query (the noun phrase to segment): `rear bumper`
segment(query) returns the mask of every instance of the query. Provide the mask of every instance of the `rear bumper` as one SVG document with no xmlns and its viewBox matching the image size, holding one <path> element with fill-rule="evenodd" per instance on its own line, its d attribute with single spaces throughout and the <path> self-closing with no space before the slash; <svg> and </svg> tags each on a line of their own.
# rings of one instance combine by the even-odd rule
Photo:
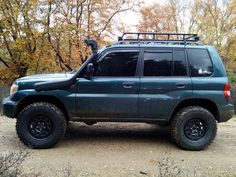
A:
<svg viewBox="0 0 236 177">
<path fill-rule="evenodd" d="M 8 97 L 4 99 L 3 99 L 2 103 L 3 107 L 3 114 L 8 117 L 13 118 L 15 117 L 16 113 L 17 106 L 16 102 L 11 101 L 9 97 Z"/>
<path fill-rule="evenodd" d="M 226 105 L 220 108 L 219 111 L 219 120 L 217 121 L 221 122 L 225 122 L 232 118 L 234 114 L 234 106 L 233 104 L 230 104 Z"/>
</svg>

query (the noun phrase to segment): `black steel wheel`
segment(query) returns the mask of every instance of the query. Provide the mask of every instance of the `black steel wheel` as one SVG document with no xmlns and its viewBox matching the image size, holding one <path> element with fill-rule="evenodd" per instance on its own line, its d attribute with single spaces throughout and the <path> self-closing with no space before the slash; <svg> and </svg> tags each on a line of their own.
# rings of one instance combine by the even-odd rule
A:
<svg viewBox="0 0 236 177">
<path fill-rule="evenodd" d="M 29 129 L 30 134 L 36 138 L 44 138 L 48 137 L 51 133 L 53 128 L 53 125 L 49 117 L 45 115 L 41 114 L 43 115 L 37 115 L 31 119 L 30 123 L 29 124 L 28 131 Z"/>
<path fill-rule="evenodd" d="M 184 128 L 184 132 L 186 137 L 190 139 L 195 141 L 201 139 L 206 134 L 207 128 L 206 123 L 202 120 L 198 118 L 194 118 L 196 119 L 192 119 L 187 122 Z"/>
</svg>

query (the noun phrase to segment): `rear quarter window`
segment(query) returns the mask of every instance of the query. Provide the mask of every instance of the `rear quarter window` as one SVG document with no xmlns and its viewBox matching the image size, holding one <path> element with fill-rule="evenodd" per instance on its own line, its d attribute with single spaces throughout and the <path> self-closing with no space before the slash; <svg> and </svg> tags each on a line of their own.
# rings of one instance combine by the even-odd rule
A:
<svg viewBox="0 0 236 177">
<path fill-rule="evenodd" d="M 213 72 L 213 67 L 212 62 L 209 55 L 208 51 L 205 49 L 187 49 L 187 53 L 188 57 L 190 70 L 191 76 L 192 77 L 204 77 L 211 76 Z"/>
</svg>

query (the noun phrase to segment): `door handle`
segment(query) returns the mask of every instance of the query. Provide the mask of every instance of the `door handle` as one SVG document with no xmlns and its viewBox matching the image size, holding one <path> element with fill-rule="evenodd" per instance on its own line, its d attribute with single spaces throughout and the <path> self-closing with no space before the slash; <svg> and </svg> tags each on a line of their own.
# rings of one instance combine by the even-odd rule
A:
<svg viewBox="0 0 236 177">
<path fill-rule="evenodd" d="M 123 85 L 124 88 L 132 88 L 135 84 L 135 82 L 124 82 Z"/>
<path fill-rule="evenodd" d="M 180 82 L 178 83 L 176 83 L 176 87 L 179 88 L 185 88 L 187 84 L 188 83 Z"/>
</svg>

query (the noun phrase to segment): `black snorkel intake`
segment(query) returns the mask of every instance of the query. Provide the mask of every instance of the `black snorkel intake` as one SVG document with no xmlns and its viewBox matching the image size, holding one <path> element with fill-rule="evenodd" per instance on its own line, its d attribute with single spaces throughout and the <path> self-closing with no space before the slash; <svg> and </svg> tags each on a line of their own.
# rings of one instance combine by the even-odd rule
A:
<svg viewBox="0 0 236 177">
<path fill-rule="evenodd" d="M 96 41 L 92 39 L 85 39 L 84 41 L 88 47 L 91 47 L 91 51 L 92 49 L 93 54 L 97 53 L 98 50 L 98 46 Z"/>
</svg>

